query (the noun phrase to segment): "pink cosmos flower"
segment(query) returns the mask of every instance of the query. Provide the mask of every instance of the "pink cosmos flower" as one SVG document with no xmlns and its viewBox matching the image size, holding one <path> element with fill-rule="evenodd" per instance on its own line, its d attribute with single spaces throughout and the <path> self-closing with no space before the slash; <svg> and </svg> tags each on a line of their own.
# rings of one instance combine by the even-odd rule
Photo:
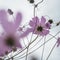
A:
<svg viewBox="0 0 60 60">
<path fill-rule="evenodd" d="M 20 23 L 21 23 L 22 19 L 22 17 L 21 13 L 18 12 L 14 21 L 15 22 L 9 22 L 8 20 L 8 16 L 6 11 L 4 10 L 0 10 L 0 21 L 2 25 L 3 29 L 4 27 L 5 34 L 1 36 L 0 37 L 0 56 L 5 56 L 3 55 L 7 54 L 13 50 L 11 49 L 18 48 L 22 48 L 22 47 L 19 41 L 20 39 L 19 35 L 17 33 L 16 35 L 17 29 L 18 28 Z"/>
<path fill-rule="evenodd" d="M 46 36 L 49 32 L 49 29 L 51 26 L 49 22 L 46 22 L 46 19 L 42 16 L 40 20 L 37 16 L 33 18 L 32 19 L 29 23 L 30 27 L 31 28 L 29 28 L 19 37 L 24 37 L 27 36 L 30 32 L 34 32 L 32 33 L 35 34 L 42 36 Z"/>
<path fill-rule="evenodd" d="M 60 45 L 60 36 L 57 40 L 57 47 L 59 47 Z"/>
</svg>

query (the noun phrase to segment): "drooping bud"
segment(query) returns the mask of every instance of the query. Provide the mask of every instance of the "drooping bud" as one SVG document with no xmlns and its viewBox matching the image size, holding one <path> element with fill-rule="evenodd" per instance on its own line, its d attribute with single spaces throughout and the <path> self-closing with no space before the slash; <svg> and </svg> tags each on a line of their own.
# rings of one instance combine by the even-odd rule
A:
<svg viewBox="0 0 60 60">
<path fill-rule="evenodd" d="M 34 0 L 28 0 L 31 4 L 34 3 Z"/>
<path fill-rule="evenodd" d="M 51 19 L 50 18 L 48 22 L 51 24 L 53 23 L 53 20 Z"/>
<path fill-rule="evenodd" d="M 13 11 L 10 9 L 8 9 L 8 13 L 11 15 L 13 15 Z"/>
<path fill-rule="evenodd" d="M 60 25 L 60 23 L 59 21 L 56 25 L 56 26 Z"/>
</svg>

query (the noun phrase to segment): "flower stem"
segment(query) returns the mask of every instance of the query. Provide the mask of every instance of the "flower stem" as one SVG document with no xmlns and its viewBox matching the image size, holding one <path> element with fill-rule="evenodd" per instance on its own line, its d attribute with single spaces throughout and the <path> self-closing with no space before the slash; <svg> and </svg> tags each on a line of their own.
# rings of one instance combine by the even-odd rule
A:
<svg viewBox="0 0 60 60">
<path fill-rule="evenodd" d="M 44 41 L 46 42 L 42 44 L 34 50 L 32 52 L 28 53 L 28 55 L 32 53 L 33 52 L 34 52 L 42 46 L 48 42 L 53 38 L 59 34 L 60 32 L 60 31 L 56 33 L 56 34 L 46 41 Z M 18 52 L 18 53 L 13 56 L 14 57 L 21 53 L 25 50 L 26 50 L 26 49 L 28 46 L 27 47 L 23 49 L 23 50 Z M 35 40 L 39 37 L 37 36 L 29 45 L 30 45 L 35 41 L 37 41 Z M 12 58 L 7 58 L 9 59 L 5 59 L 8 60 Z M 21 56 L 20 60 L 22 58 Z M 27 55 L 23 56 L 24 57 Z"/>
<path fill-rule="evenodd" d="M 44 43 L 43 48 L 41 60 L 43 60 L 43 56 L 45 47 L 45 42 L 46 36 L 44 39 Z"/>
<path fill-rule="evenodd" d="M 34 18 L 35 16 L 35 3 L 34 5 Z"/>
<path fill-rule="evenodd" d="M 11 59 L 13 60 L 13 56 Z"/>
<path fill-rule="evenodd" d="M 37 50 L 41 47 L 48 42 L 53 38 L 57 39 L 54 37 L 60 33 L 60 31 L 58 32 L 56 33 L 58 34 L 56 34 L 46 41 L 44 42 L 46 43 L 41 44 L 41 45 L 31 52 L 28 53 L 28 55 L 29 55 Z M 21 59 L 25 57 L 24 55 L 23 57 L 19 58 Z"/>
<path fill-rule="evenodd" d="M 45 0 L 43 0 L 41 1 L 36 4 L 37 6 Z"/>
<path fill-rule="evenodd" d="M 30 46 L 28 46 L 26 54 L 26 60 L 27 60 L 28 53 L 29 47 Z"/>
<path fill-rule="evenodd" d="M 56 42 L 50 52 L 47 58 L 45 59 L 48 60 L 55 47 L 57 42 Z"/>
</svg>

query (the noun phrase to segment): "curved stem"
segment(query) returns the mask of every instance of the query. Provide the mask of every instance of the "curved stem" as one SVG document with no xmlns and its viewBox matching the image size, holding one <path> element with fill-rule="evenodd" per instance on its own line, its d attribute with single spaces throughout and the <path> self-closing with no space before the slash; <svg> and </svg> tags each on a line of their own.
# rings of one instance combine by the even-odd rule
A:
<svg viewBox="0 0 60 60">
<path fill-rule="evenodd" d="M 32 53 L 33 51 L 34 52 L 41 47 L 48 42 L 53 38 L 60 33 L 60 31 L 56 33 L 56 34 L 46 41 L 44 42 L 46 43 L 41 44 L 39 47 L 32 51 L 32 52 L 28 53 L 28 55 Z M 26 49 L 28 46 L 27 47 L 23 49 L 23 50 L 19 52 L 15 55 L 13 57 L 17 56 L 19 54 L 23 51 L 26 50 Z M 30 46 L 38 37 L 38 36 L 29 44 Z M 12 59 L 11 58 L 11 57 L 7 59 L 6 60 Z M 27 55 L 23 56 L 24 57 Z M 22 57 L 21 56 L 21 58 L 22 58 Z"/>
<path fill-rule="evenodd" d="M 25 50 L 26 50 L 28 46 L 27 47 L 20 51 L 18 53 L 11 57 L 7 59 L 6 60 L 12 59 L 11 58 L 16 56 L 21 53 Z M 38 36 L 31 42 L 30 42 L 29 46 L 30 45 L 35 41 L 37 41 L 35 40 L 39 37 Z"/>
<path fill-rule="evenodd" d="M 38 44 L 43 38 L 43 36 L 40 40 L 39 38 L 39 41 L 33 46 L 28 50 L 30 50 Z M 20 57 L 24 55 L 26 52 L 25 52 L 21 55 L 20 56 Z"/>
<path fill-rule="evenodd" d="M 47 58 L 45 59 L 48 60 L 55 47 L 57 42 L 56 42 L 50 52 Z"/>
<path fill-rule="evenodd" d="M 28 45 L 26 55 L 26 60 L 27 60 L 28 53 L 29 47 L 30 44 L 33 36 L 33 32 L 31 36 L 30 43 Z M 33 11 L 34 14 L 34 18 L 35 16 L 35 3 L 34 6 L 34 13 Z"/>
<path fill-rule="evenodd" d="M 28 53 L 28 55 L 29 55 L 37 50 L 41 47 L 48 42 L 53 38 L 57 39 L 54 37 L 60 33 L 60 30 L 59 32 L 46 41 L 44 42 L 46 43 L 41 44 L 41 45 L 31 52 Z M 21 57 L 19 58 L 21 59 L 23 58 L 27 55 L 25 55 Z"/>
<path fill-rule="evenodd" d="M 36 6 L 37 6 L 43 2 L 44 0 L 41 1 L 36 4 Z"/>
<path fill-rule="evenodd" d="M 29 47 L 27 47 L 26 58 L 26 60 L 29 58 L 27 58 L 28 54 L 28 51 Z"/>
</svg>

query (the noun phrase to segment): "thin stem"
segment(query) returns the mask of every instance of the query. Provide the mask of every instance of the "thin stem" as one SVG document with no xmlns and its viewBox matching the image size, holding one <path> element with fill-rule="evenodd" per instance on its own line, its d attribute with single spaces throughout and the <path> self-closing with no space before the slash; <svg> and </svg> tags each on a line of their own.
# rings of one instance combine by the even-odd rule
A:
<svg viewBox="0 0 60 60">
<path fill-rule="evenodd" d="M 60 33 L 60 31 L 55 35 L 51 37 L 51 38 L 46 41 L 44 41 L 46 42 L 42 44 L 34 50 L 32 52 L 28 53 L 28 55 L 34 52 L 41 47 L 48 42 L 53 38 Z M 21 59 L 25 57 L 24 55 L 23 57 L 19 58 Z"/>
<path fill-rule="evenodd" d="M 51 34 L 48 35 L 55 37 L 53 38 L 58 39 L 56 37 Z"/>
<path fill-rule="evenodd" d="M 43 0 L 41 1 L 36 4 L 37 6 L 43 2 L 45 0 Z"/>
<path fill-rule="evenodd" d="M 11 59 L 13 60 L 13 56 Z"/>
<path fill-rule="evenodd" d="M 35 3 L 34 5 L 34 14 L 33 12 L 35 18 Z"/>
<path fill-rule="evenodd" d="M 37 50 L 41 47 L 48 42 L 53 38 L 55 38 L 53 37 L 60 33 L 60 30 L 59 32 L 46 41 L 44 41 L 46 42 L 40 45 L 40 46 L 31 52 L 27 54 L 29 55 Z M 21 59 L 25 57 L 26 55 L 22 57 L 19 58 Z"/>
<path fill-rule="evenodd" d="M 23 40 L 24 45 L 26 48 L 26 45 L 24 39 Z"/>
<path fill-rule="evenodd" d="M 34 46 L 29 49 L 30 50 L 34 47 L 41 41 L 43 37 L 40 39 L 39 40 Z M 24 55 L 25 53 L 25 52 L 21 55 L 20 56 L 20 57 Z"/>
<path fill-rule="evenodd" d="M 43 56 L 45 47 L 45 44 L 43 46 L 42 55 L 41 60 L 43 60 Z M 44 39 L 44 43 L 45 43 L 46 35 L 45 37 Z"/>
<path fill-rule="evenodd" d="M 28 46 L 27 47 L 20 51 L 16 54 L 13 56 L 12 57 L 14 57 L 21 53 L 25 50 L 26 50 Z M 30 42 L 29 46 L 30 45 L 35 41 L 37 41 L 35 40 L 39 37 L 38 36 L 31 42 Z M 11 59 L 11 57 L 9 58 L 7 60 Z"/>
<path fill-rule="evenodd" d="M 50 52 L 47 58 L 45 59 L 48 60 L 55 47 L 57 42 L 56 42 Z"/>
<path fill-rule="evenodd" d="M 56 33 L 58 34 L 56 34 L 46 41 L 44 42 L 46 43 L 41 44 L 39 47 L 32 51 L 32 52 L 28 53 L 28 55 L 32 53 L 33 51 L 34 52 L 41 47 L 48 42 L 53 38 L 60 33 L 60 31 L 58 32 Z M 13 57 L 17 56 L 18 54 L 22 53 L 22 51 L 26 50 L 26 49 L 28 46 L 27 47 L 23 49 L 23 50 L 19 52 L 15 55 Z M 31 45 L 38 37 L 38 36 L 29 44 Z M 7 59 L 6 60 L 12 59 L 11 58 L 11 57 Z M 24 55 L 23 57 L 25 57 Z M 22 58 L 22 57 L 21 56 L 21 58 Z"/>
<path fill-rule="evenodd" d="M 36 46 L 43 38 L 43 37 L 40 39 L 39 40 L 34 46 L 29 49 L 29 50 Z"/>
<path fill-rule="evenodd" d="M 15 21 L 15 18 L 13 14 L 12 16 Z"/>
<path fill-rule="evenodd" d="M 27 60 L 28 52 L 29 47 L 27 47 L 26 58 L 26 60 Z"/>
<path fill-rule="evenodd" d="M 28 45 L 26 55 L 26 60 L 27 60 L 28 53 L 29 47 L 30 44 L 33 36 L 33 32 L 31 36 L 30 43 Z M 35 16 L 35 3 L 34 5 L 34 18 Z"/>
</svg>

